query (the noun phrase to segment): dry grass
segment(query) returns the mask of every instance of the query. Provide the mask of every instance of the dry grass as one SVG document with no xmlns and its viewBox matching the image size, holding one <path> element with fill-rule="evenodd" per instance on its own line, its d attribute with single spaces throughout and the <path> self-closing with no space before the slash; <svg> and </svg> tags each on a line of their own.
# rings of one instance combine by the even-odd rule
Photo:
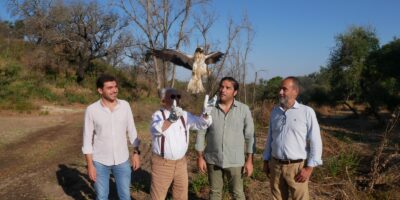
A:
<svg viewBox="0 0 400 200">
<path fill-rule="evenodd" d="M 363 181 L 374 151 L 375 146 L 378 142 L 376 135 L 381 130 L 374 126 L 374 121 L 366 118 L 358 119 L 336 118 L 320 118 L 322 131 L 321 132 L 324 146 L 323 153 L 324 165 L 316 168 L 313 174 L 310 184 L 310 194 L 312 199 L 400 199 L 399 168 L 400 160 L 396 159 L 387 164 L 387 169 L 376 182 L 376 190 L 371 194 L 363 190 Z M 19 114 L 9 117 L 12 113 L 4 113 L 10 111 L 2 111 L 0 119 L 0 127 L 6 127 L 0 131 L 0 141 L 5 141 L 9 144 L 20 140 L 29 135 L 30 131 L 43 129 L 64 122 L 51 113 L 58 109 L 49 109 L 48 114 L 42 116 L 39 111 L 30 115 Z M 141 96 L 131 104 L 139 136 L 142 140 L 142 153 L 143 169 L 147 182 L 149 177 L 147 173 L 151 172 L 149 160 L 151 153 L 149 126 L 152 114 L 160 108 L 159 98 Z M 262 157 L 267 135 L 267 125 L 256 125 L 257 148 L 254 164 L 254 176 L 245 180 L 245 187 L 247 199 L 270 199 L 270 193 L 269 180 L 262 171 Z M 208 185 L 205 177 L 198 174 L 196 163 L 196 153 L 193 148 L 195 134 L 191 133 L 190 150 L 187 155 L 189 159 L 189 179 L 191 186 L 191 199 L 207 199 L 208 192 Z M 184 93 L 183 105 L 188 110 L 196 113 L 200 110 L 203 96 L 193 96 Z M 142 199 L 148 198 L 148 183 L 135 179 L 133 193 L 135 198 Z M 264 103 L 263 106 L 255 107 L 253 114 L 256 119 L 266 120 L 272 107 L 271 103 Z M 76 169 L 82 174 L 86 173 L 83 163 L 83 159 L 80 157 L 75 160 Z M 56 157 L 55 150 L 49 151 L 47 156 Z M 318 111 L 332 113 L 328 108 L 322 108 Z M 77 147 L 75 154 L 81 155 L 80 149 Z M 89 91 L 83 90 L 77 90 L 78 93 L 84 93 Z M 53 146 L 44 146 L 43 148 L 56 148 Z M 57 190 L 57 194 L 67 195 Z M 45 102 L 36 102 L 41 105 Z M 76 135 L 80 137 L 79 133 L 74 132 Z M 80 143 L 80 138 L 75 141 Z M 230 199 L 228 194 L 225 199 Z M 74 90 L 73 86 L 68 90 Z M 86 105 L 81 107 L 82 111 Z"/>
</svg>

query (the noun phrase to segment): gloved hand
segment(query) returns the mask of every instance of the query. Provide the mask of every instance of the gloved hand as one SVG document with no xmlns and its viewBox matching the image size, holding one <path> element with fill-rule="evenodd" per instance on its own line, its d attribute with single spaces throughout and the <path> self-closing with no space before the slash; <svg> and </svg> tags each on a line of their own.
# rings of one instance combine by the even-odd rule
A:
<svg viewBox="0 0 400 200">
<path fill-rule="evenodd" d="M 176 122 L 183 114 L 183 109 L 177 106 L 176 101 L 177 100 L 174 100 L 172 105 L 170 114 L 167 120 L 171 122 L 172 123 Z"/>
<path fill-rule="evenodd" d="M 210 96 L 206 95 L 204 100 L 203 109 L 203 114 L 205 115 L 209 115 L 207 116 L 211 115 L 211 110 L 212 112 L 213 107 L 215 107 L 217 100 L 217 95 L 216 95 L 211 99 L 209 101 L 209 97 Z"/>
</svg>

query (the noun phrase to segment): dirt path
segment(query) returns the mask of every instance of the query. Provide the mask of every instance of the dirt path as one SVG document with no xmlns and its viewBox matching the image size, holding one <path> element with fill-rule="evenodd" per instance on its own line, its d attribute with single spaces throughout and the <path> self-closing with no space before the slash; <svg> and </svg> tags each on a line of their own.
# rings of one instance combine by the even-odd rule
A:
<svg viewBox="0 0 400 200">
<path fill-rule="evenodd" d="M 94 199 L 94 193 L 93 188 L 88 180 L 85 167 L 86 165 L 81 152 L 82 138 L 82 127 L 83 111 L 78 112 L 50 114 L 50 116 L 16 116 L 2 117 L 3 122 L 1 126 L 0 138 L 3 142 L 0 146 L 0 199 Z M 133 196 L 138 199 L 146 199 L 149 190 L 150 176 L 149 172 L 150 164 L 148 159 L 142 159 L 142 170 L 133 174 L 134 178 L 131 180 L 140 180 L 140 184 L 137 182 L 133 182 Z M 144 133 L 140 133 L 140 137 L 144 139 L 142 146 L 142 157 L 149 157 L 150 153 L 149 148 L 149 140 Z M 115 190 L 111 189 L 110 193 L 111 199 L 117 199 Z M 17 129 L 21 131 L 12 132 Z"/>
<path fill-rule="evenodd" d="M 63 177 L 60 173 L 65 167 L 72 166 L 79 168 L 83 167 L 83 163 L 75 162 L 81 159 L 79 150 L 81 145 L 82 113 L 71 114 L 65 115 L 61 123 L 56 126 L 39 130 L 28 134 L 24 137 L 16 142 L 4 145 L 1 149 L 0 156 L 1 161 L 0 166 L 0 199 L 69 199 L 63 197 L 65 193 L 60 185 Z"/>
</svg>

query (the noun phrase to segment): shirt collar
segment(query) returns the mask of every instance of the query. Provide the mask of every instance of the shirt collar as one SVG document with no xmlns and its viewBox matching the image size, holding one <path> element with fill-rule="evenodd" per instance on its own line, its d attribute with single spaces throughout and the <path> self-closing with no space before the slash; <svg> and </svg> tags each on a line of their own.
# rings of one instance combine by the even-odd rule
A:
<svg viewBox="0 0 400 200">
<path fill-rule="evenodd" d="M 297 109 L 298 107 L 299 109 L 300 105 L 297 101 L 296 99 L 295 101 L 295 105 L 294 103 L 293 108 Z"/>
<path fill-rule="evenodd" d="M 231 104 L 230 109 L 233 107 L 237 107 L 238 105 L 237 101 L 235 100 L 237 99 L 234 99 L 232 105 Z M 218 100 L 215 106 L 218 108 L 220 108 L 220 107 L 219 104 L 220 106 L 220 101 Z"/>
<path fill-rule="evenodd" d="M 289 109 L 297 109 L 301 106 L 300 105 L 297 101 L 296 99 L 294 105 Z M 282 111 L 286 111 L 285 110 L 280 104 L 279 107 Z"/>
<path fill-rule="evenodd" d="M 234 99 L 232 106 L 237 107 L 238 105 L 237 106 L 237 101 Z"/>
<path fill-rule="evenodd" d="M 99 101 L 98 101 L 101 108 L 104 109 L 109 110 L 109 108 L 103 105 L 101 98 Z M 115 110 L 119 108 L 120 106 L 120 100 L 118 99 L 116 99 L 117 104 L 115 108 L 113 109 Z"/>
</svg>

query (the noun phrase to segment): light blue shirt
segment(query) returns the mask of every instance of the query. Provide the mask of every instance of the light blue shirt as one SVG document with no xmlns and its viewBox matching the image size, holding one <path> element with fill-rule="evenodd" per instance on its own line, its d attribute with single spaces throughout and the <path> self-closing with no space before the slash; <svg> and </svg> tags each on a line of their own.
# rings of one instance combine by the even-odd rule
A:
<svg viewBox="0 0 400 200">
<path fill-rule="evenodd" d="M 268 137 L 263 156 L 265 160 L 270 160 L 271 156 L 279 159 L 290 160 L 307 159 L 307 166 L 314 167 L 322 164 L 321 155 L 322 157 L 322 143 L 319 125 L 314 110 L 309 107 L 299 103 L 296 101 L 293 107 L 285 111 L 281 106 L 274 107 L 271 113 L 269 131 Z"/>
</svg>

